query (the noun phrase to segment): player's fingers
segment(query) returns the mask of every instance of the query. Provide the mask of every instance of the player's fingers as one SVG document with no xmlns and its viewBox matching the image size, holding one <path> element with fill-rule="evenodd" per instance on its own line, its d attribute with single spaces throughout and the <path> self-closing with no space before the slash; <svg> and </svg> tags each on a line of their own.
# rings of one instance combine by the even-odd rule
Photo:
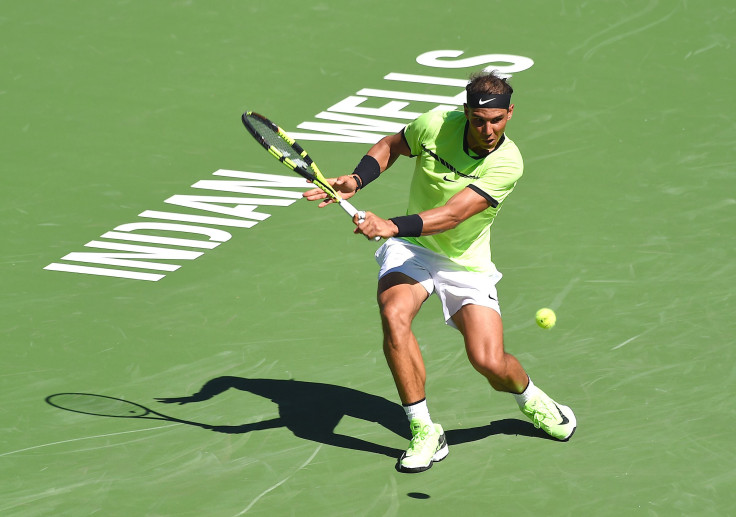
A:
<svg viewBox="0 0 736 517">
<path fill-rule="evenodd" d="M 357 227 L 353 230 L 354 234 L 361 234 L 365 236 L 368 240 L 373 240 L 377 241 L 381 239 L 376 233 L 374 226 L 370 223 L 365 221 L 365 212 L 359 212 L 354 216 L 353 220 Z"/>
<path fill-rule="evenodd" d="M 322 198 L 326 197 L 326 193 L 322 190 L 318 188 L 314 188 L 304 192 L 304 193 L 301 195 L 309 200 L 323 199 Z"/>
<path fill-rule="evenodd" d="M 365 221 L 366 213 L 362 211 L 358 211 L 353 217 L 353 222 L 356 226 L 353 230 L 355 234 L 363 234 L 365 229 L 366 225 Z"/>
<path fill-rule="evenodd" d="M 358 211 L 353 217 L 353 222 L 357 225 L 363 222 L 368 220 L 373 214 L 369 211 Z"/>
<path fill-rule="evenodd" d="M 377 240 L 376 238 L 371 236 L 369 231 L 367 234 L 360 226 L 357 226 L 353 231 L 354 234 L 358 235 L 362 234 L 363 235 L 369 240 Z"/>
</svg>

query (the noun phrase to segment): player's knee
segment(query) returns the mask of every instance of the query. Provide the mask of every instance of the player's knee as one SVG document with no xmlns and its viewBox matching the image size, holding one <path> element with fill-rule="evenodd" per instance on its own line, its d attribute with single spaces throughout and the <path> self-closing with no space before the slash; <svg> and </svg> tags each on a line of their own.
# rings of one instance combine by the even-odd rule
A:
<svg viewBox="0 0 736 517">
<path fill-rule="evenodd" d="M 411 325 L 411 316 L 408 311 L 403 308 L 400 304 L 391 303 L 381 306 L 380 311 L 381 316 L 384 327 L 393 331 L 406 331 Z"/>
<path fill-rule="evenodd" d="M 403 350 L 408 344 L 412 342 L 411 317 L 401 310 L 388 306 L 382 308 L 381 312 L 384 340 L 383 350 L 385 354 L 392 355 Z"/>
<path fill-rule="evenodd" d="M 495 354 L 481 350 L 482 351 L 468 351 L 468 357 L 472 366 L 479 372 L 485 376 L 490 380 L 500 379 L 504 377 L 506 373 L 506 363 L 502 354 Z"/>
</svg>

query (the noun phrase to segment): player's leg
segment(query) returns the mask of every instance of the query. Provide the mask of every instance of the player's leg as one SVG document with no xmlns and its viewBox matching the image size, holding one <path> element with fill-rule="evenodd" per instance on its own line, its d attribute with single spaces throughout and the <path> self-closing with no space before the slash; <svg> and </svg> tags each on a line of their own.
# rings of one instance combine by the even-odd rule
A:
<svg viewBox="0 0 736 517">
<path fill-rule="evenodd" d="M 419 345 L 411 328 L 412 322 L 422 305 L 429 295 L 421 284 L 402 273 L 391 273 L 381 278 L 378 285 L 378 300 L 383 330 L 383 351 L 394 379 L 402 404 L 407 406 L 425 398 L 425 389 L 426 373 Z"/>
<path fill-rule="evenodd" d="M 452 316 L 452 320 L 463 335 L 468 357 L 474 368 L 485 377 L 495 390 L 517 394 L 523 392 L 528 382 L 528 376 L 519 362 L 513 355 L 505 352 L 503 342 L 503 329 L 501 317 L 496 311 L 488 307 L 471 304 L 467 304 L 462 307 Z"/>
<path fill-rule="evenodd" d="M 384 337 L 383 348 L 386 359 L 393 376 L 399 395 L 410 422 L 412 437 L 408 450 L 398 459 L 398 470 L 405 472 L 421 472 L 430 468 L 434 462 L 443 460 L 449 452 L 444 432 L 441 426 L 432 422 L 426 405 L 425 392 L 426 373 L 419 345 L 411 328 L 412 321 L 429 295 L 425 287 L 415 280 L 402 273 L 395 272 L 383 276 L 379 281 L 378 298 Z"/>
<path fill-rule="evenodd" d="M 459 309 L 451 318 L 464 337 L 467 353 L 473 367 L 482 374 L 496 390 L 513 393 L 522 412 L 531 419 L 535 426 L 542 429 L 553 437 L 563 441 L 569 439 L 576 429 L 575 415 L 569 407 L 558 404 L 532 383 L 518 360 L 512 355 L 505 352 L 503 342 L 502 322 L 499 313 L 488 307 L 470 304 Z"/>
</svg>

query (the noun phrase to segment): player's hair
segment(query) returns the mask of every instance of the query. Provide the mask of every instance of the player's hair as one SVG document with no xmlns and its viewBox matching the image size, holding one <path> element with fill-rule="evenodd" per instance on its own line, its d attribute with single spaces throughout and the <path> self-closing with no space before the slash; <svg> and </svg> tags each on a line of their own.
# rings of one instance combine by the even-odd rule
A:
<svg viewBox="0 0 736 517">
<path fill-rule="evenodd" d="M 508 83 L 506 78 L 499 77 L 494 70 L 489 73 L 484 71 L 473 73 L 469 78 L 469 82 L 466 88 L 467 94 L 513 94 L 513 88 Z"/>
</svg>

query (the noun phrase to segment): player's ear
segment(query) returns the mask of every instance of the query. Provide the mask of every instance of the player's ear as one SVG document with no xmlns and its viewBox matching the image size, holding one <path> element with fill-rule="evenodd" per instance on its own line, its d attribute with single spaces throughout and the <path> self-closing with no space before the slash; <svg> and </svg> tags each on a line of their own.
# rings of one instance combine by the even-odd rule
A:
<svg viewBox="0 0 736 517">
<path fill-rule="evenodd" d="M 469 111 L 468 106 L 467 104 L 463 104 L 464 111 L 465 117 L 469 119 Z"/>
<path fill-rule="evenodd" d="M 508 111 L 507 120 L 511 118 L 513 113 L 514 106 L 515 105 L 511 104 L 508 109 Z"/>
</svg>

